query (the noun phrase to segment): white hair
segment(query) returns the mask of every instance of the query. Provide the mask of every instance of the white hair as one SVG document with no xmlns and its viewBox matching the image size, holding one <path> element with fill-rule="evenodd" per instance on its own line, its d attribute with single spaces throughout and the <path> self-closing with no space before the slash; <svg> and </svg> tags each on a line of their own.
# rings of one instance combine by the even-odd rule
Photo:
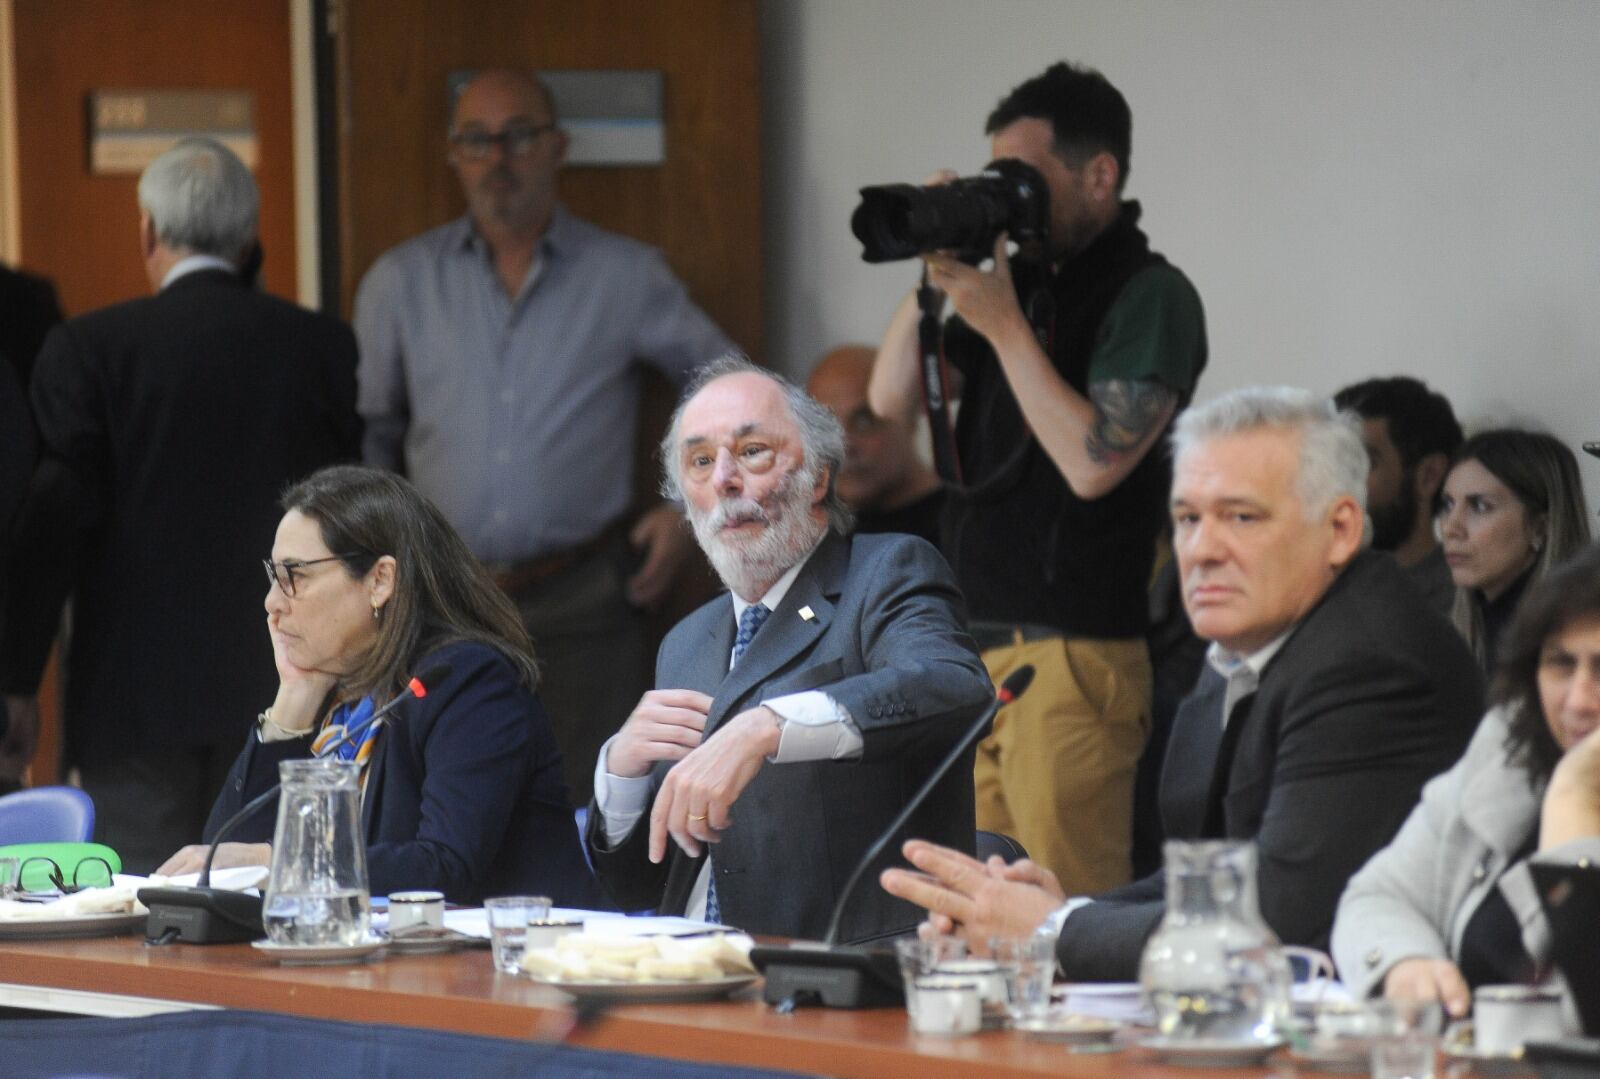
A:
<svg viewBox="0 0 1600 1079">
<path fill-rule="evenodd" d="M 828 478 L 822 504 L 832 528 L 844 535 L 854 527 L 854 514 L 837 494 L 836 481 L 845 457 L 843 429 L 836 416 L 797 385 L 769 369 L 758 366 L 740 353 L 732 352 L 715 359 L 698 369 L 683 393 L 670 419 L 667 430 L 657 450 L 664 472 L 660 490 L 664 499 L 685 502 L 679 474 L 678 444 L 682 417 L 693 398 L 711 382 L 735 374 L 756 374 L 779 386 L 799 431 L 803 453 L 801 469 L 797 477 L 809 490 L 826 468 Z"/>
<path fill-rule="evenodd" d="M 1366 511 L 1369 459 L 1360 437 L 1359 419 L 1351 412 L 1339 410 L 1330 398 L 1294 387 L 1245 387 L 1183 412 L 1173 424 L 1171 439 L 1175 461 L 1212 439 L 1270 428 L 1300 435 L 1300 453 L 1296 487 L 1307 519 L 1319 520 L 1338 497 L 1349 497 Z"/>
<path fill-rule="evenodd" d="M 138 186 L 139 207 L 150 216 L 157 238 L 168 247 L 184 252 L 213 255 L 239 264 L 257 237 L 258 190 L 250 171 L 236 155 L 214 139 L 186 138 L 151 162 L 142 173 Z"/>
</svg>

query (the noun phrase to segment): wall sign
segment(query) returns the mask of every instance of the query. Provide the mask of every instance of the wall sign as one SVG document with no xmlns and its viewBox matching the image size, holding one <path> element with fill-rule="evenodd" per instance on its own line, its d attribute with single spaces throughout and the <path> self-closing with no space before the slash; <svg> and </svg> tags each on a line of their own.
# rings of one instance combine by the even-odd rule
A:
<svg viewBox="0 0 1600 1079">
<path fill-rule="evenodd" d="M 93 175 L 138 174 L 155 158 L 185 137 L 202 136 L 213 138 L 233 151 L 249 167 L 255 169 L 258 157 L 253 92 L 242 90 L 132 90 L 93 90 L 89 96 L 90 166 Z"/>
</svg>

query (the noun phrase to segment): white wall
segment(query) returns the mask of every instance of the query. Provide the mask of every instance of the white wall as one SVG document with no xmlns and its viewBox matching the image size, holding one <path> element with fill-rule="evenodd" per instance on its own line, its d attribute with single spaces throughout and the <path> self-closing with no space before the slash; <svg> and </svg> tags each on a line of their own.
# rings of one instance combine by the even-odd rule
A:
<svg viewBox="0 0 1600 1079">
<path fill-rule="evenodd" d="M 1135 115 L 1129 195 L 1141 200 L 1152 243 L 1189 274 L 1205 301 L 1212 353 L 1199 398 L 1252 382 L 1284 382 L 1326 391 L 1373 374 L 1412 373 L 1447 393 L 1468 428 L 1504 421 L 1543 426 L 1572 444 L 1600 437 L 1600 4 L 1584 0 L 1545 3 L 1304 0 L 763 0 L 766 179 L 770 361 L 800 374 L 830 345 L 849 338 L 873 342 L 916 274 L 912 263 L 866 266 L 847 224 L 860 185 L 919 179 L 940 166 L 970 173 L 988 160 L 982 121 L 1007 89 L 1062 57 L 1097 66 L 1124 92 Z M 1600 461 L 1580 454 L 1592 506 L 1600 508 Z"/>
</svg>

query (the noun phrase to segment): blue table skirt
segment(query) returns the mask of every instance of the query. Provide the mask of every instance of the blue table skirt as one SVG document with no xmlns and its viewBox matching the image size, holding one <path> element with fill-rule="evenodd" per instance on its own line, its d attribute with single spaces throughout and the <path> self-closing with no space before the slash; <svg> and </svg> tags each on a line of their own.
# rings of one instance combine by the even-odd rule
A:
<svg viewBox="0 0 1600 1079">
<path fill-rule="evenodd" d="M 0 1076 L 10 1079 L 169 1079 L 176 1076 L 227 1079 L 498 1079 L 529 1076 L 580 1079 L 617 1076 L 674 1079 L 693 1077 L 780 1077 L 795 1073 L 679 1061 L 631 1054 L 382 1025 L 346 1023 L 244 1011 L 179 1012 L 137 1019 L 65 1018 L 0 1021 Z"/>
</svg>

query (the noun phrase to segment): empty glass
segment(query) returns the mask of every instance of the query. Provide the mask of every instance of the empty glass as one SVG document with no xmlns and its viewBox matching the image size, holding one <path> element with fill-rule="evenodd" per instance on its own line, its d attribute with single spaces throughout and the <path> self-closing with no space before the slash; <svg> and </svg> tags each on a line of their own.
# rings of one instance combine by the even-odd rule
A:
<svg viewBox="0 0 1600 1079">
<path fill-rule="evenodd" d="M 1036 934 L 1018 938 L 993 938 L 988 942 L 990 951 L 1006 979 L 1008 1017 L 1014 1023 L 1046 1018 L 1051 1002 L 1051 989 L 1056 969 L 1055 940 L 1050 937 Z"/>
<path fill-rule="evenodd" d="M 533 896 L 490 897 L 484 905 L 491 936 L 493 960 L 497 969 L 506 973 L 518 973 L 526 946 L 529 922 L 546 922 L 549 918 L 552 902 L 549 897 Z"/>
</svg>

